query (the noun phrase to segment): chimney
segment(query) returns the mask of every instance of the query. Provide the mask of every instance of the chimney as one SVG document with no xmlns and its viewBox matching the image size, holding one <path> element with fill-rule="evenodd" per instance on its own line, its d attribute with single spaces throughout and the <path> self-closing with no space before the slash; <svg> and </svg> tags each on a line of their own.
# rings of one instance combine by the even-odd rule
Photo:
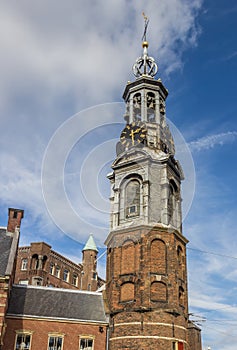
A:
<svg viewBox="0 0 237 350">
<path fill-rule="evenodd" d="M 8 219 L 7 232 L 9 232 L 14 233 L 16 229 L 20 229 L 21 221 L 24 216 L 24 210 L 19 209 L 9 208 L 8 211 Z"/>
</svg>

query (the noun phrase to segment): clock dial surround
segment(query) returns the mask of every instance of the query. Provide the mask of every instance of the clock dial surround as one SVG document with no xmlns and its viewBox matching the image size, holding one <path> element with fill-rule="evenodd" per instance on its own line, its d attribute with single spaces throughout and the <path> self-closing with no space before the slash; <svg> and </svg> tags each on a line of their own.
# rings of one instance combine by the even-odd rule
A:
<svg viewBox="0 0 237 350">
<path fill-rule="evenodd" d="M 126 125 L 120 136 L 121 144 L 126 147 L 130 147 L 140 145 L 144 145 L 146 138 L 147 131 L 145 126 L 143 123 L 139 122 L 134 122 L 130 124 L 128 124 Z"/>
</svg>

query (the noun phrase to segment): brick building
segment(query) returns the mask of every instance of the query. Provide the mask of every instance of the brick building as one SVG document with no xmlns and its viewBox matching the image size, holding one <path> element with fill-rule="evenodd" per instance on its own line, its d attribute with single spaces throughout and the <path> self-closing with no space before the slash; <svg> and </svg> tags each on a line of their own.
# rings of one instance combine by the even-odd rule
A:
<svg viewBox="0 0 237 350">
<path fill-rule="evenodd" d="M 10 294 L 14 278 L 16 262 L 16 257 L 19 239 L 19 229 L 21 221 L 24 215 L 24 210 L 19 210 L 9 209 L 9 215 L 8 224 L 7 228 L 0 228 L 0 349 L 1 349 L 3 342 L 7 324 L 6 321 L 6 314 L 8 307 Z"/>
<path fill-rule="evenodd" d="M 18 248 L 16 271 L 14 282 L 15 284 L 19 284 L 65 288 L 95 291 L 104 284 L 104 280 L 99 277 L 97 273 L 97 255 L 98 251 L 92 235 L 91 234 L 82 252 L 83 254 L 83 260 L 81 264 L 77 264 L 51 249 L 51 246 L 44 242 L 35 242 L 28 246 Z"/>
<path fill-rule="evenodd" d="M 18 285 L 13 285 L 8 311 L 6 317 L 7 326 L 3 350 L 16 349 L 22 349 L 20 344 L 25 344 L 23 349 L 28 349 L 39 350 L 46 349 L 53 350 L 66 349 L 75 350 L 82 349 L 105 350 L 106 344 L 106 333 L 107 323 L 104 310 L 102 294 L 100 293 L 54 288 L 41 287 Z"/>
<path fill-rule="evenodd" d="M 102 350 L 106 348 L 107 326 L 107 318 L 105 312 L 103 294 L 98 292 L 79 290 L 79 286 L 95 290 L 104 280 L 95 278 L 97 249 L 92 236 L 91 235 L 83 249 L 83 262 L 79 265 L 75 264 L 61 255 L 51 250 L 50 246 L 45 243 L 32 243 L 30 247 L 18 248 L 20 226 L 24 211 L 10 208 L 7 228 L 0 228 L 0 350 L 8 350 L 27 349 L 34 350 L 41 349 L 56 350 L 69 349 Z M 60 263 L 61 267 L 68 268 L 69 274 L 79 271 L 82 279 L 81 285 L 76 286 L 60 277 L 54 276 L 53 270 L 46 270 L 52 261 L 56 267 Z M 50 284 L 55 278 L 58 286 L 65 288 L 53 288 Z M 19 284 L 12 284 L 18 278 L 25 283 Z M 40 287 L 35 282 L 40 277 L 45 277 L 40 280 Z M 16 269 L 17 261 L 20 272 Z M 47 287 L 41 286 L 46 282 Z M 37 285 L 30 285 L 33 281 Z"/>
</svg>

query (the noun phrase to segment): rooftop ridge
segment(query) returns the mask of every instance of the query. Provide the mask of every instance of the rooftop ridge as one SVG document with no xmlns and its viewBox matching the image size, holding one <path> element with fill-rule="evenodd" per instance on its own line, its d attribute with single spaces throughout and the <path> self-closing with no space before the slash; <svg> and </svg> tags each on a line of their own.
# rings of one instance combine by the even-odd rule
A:
<svg viewBox="0 0 237 350">
<path fill-rule="evenodd" d="M 102 295 L 102 292 L 98 291 L 99 292 L 81 290 L 75 290 L 64 288 L 59 288 L 49 287 L 39 286 L 27 285 L 13 284 L 14 289 L 15 288 L 32 289 L 45 290 L 55 292 L 64 292 L 69 293 L 80 294 L 97 295 Z"/>
</svg>

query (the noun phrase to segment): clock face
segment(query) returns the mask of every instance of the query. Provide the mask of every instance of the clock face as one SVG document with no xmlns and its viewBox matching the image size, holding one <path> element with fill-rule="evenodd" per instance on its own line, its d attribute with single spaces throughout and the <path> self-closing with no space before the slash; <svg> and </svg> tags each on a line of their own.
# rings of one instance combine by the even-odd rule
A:
<svg viewBox="0 0 237 350">
<path fill-rule="evenodd" d="M 123 131 L 122 132 L 120 137 L 121 143 L 123 146 L 128 147 L 138 145 L 144 143 L 144 142 L 146 138 L 146 133 L 147 131 L 145 126 L 143 123 L 137 122 L 138 123 L 133 122 L 132 124 L 127 124 Z"/>
</svg>

